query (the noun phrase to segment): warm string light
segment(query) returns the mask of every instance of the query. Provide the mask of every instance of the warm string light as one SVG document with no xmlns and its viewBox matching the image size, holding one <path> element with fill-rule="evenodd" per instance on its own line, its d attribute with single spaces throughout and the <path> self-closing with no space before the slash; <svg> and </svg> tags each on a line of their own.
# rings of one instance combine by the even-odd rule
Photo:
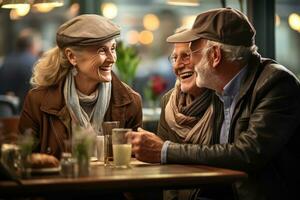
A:
<svg viewBox="0 0 300 200">
<path fill-rule="evenodd" d="M 53 8 L 62 6 L 64 5 L 64 1 L 62 0 L 3 0 L 1 8 L 13 9 L 15 9 L 11 11 L 11 19 L 15 20 L 28 14 L 30 10 L 30 6 L 32 5 L 37 11 L 42 12 L 48 12 L 52 10 Z"/>
<path fill-rule="evenodd" d="M 48 6 L 53 8 L 58 7 L 60 7 L 64 5 L 64 1 L 62 0 L 34 0 L 34 2 L 33 6 L 37 7 L 38 6 Z"/>
<path fill-rule="evenodd" d="M 145 45 L 149 45 L 153 43 L 154 37 L 152 32 L 147 30 L 143 30 L 140 32 L 139 32 L 135 30 L 131 30 L 127 32 L 126 37 L 128 43 L 132 45 L 140 43 L 140 44 Z"/>
<path fill-rule="evenodd" d="M 297 31 L 300 32 L 300 15 L 296 13 L 293 13 L 289 15 L 288 21 L 289 25 L 292 29 Z"/>
<path fill-rule="evenodd" d="M 280 18 L 278 14 L 276 14 L 275 17 L 275 25 L 277 28 L 280 24 Z"/>
<path fill-rule="evenodd" d="M 153 33 L 150 31 L 144 30 L 140 32 L 139 35 L 139 42 L 145 45 L 148 45 L 152 43 L 154 38 Z"/>
<path fill-rule="evenodd" d="M 15 9 L 15 10 L 17 14 L 17 15 L 22 17 L 27 15 L 29 13 L 30 9 L 30 5 L 28 5 L 24 4 L 26 5 L 21 5 Z"/>
<path fill-rule="evenodd" d="M 112 19 L 116 17 L 118 13 L 118 10 L 116 5 L 112 3 L 103 3 L 101 6 L 101 8 L 103 15 L 104 16 L 110 19 Z"/>
<path fill-rule="evenodd" d="M 148 30 L 153 31 L 158 29 L 160 25 L 160 21 L 158 17 L 156 15 L 152 14 L 148 14 L 144 16 L 143 19 L 143 23 L 144 27 Z"/>
<path fill-rule="evenodd" d="M 139 32 L 135 30 L 131 30 L 127 32 L 126 37 L 129 44 L 137 44 L 139 41 Z"/>
<path fill-rule="evenodd" d="M 34 7 L 38 12 L 45 13 L 49 12 L 55 8 L 45 4 L 39 4 L 41 5 L 35 6 Z"/>
<path fill-rule="evenodd" d="M 19 8 L 23 6 L 28 6 L 29 4 L 29 7 L 32 2 L 31 0 L 3 0 L 1 8 L 11 9 L 15 9 Z"/>
<path fill-rule="evenodd" d="M 199 6 L 199 0 L 167 0 L 167 4 L 171 5 L 184 6 Z"/>
</svg>

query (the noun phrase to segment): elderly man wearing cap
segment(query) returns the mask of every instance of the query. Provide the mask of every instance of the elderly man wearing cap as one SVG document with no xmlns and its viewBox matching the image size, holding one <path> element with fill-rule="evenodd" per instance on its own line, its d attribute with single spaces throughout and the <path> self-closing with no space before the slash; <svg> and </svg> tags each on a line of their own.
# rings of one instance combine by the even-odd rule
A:
<svg viewBox="0 0 300 200">
<path fill-rule="evenodd" d="M 239 199 L 290 199 L 296 195 L 297 187 L 296 183 L 300 180 L 298 172 L 300 168 L 299 161 L 300 156 L 298 148 L 300 140 L 299 136 L 300 126 L 300 88 L 299 79 L 283 66 L 278 64 L 274 60 L 263 58 L 256 52 L 257 48 L 254 42 L 255 36 L 255 30 L 245 15 L 237 10 L 228 8 L 212 10 L 199 14 L 190 30 L 170 36 L 166 41 L 171 42 L 191 42 L 192 58 L 197 74 L 196 84 L 200 87 L 205 87 L 215 90 L 216 94 L 223 103 L 224 110 L 222 114 L 224 118 L 221 130 L 217 137 L 220 142 L 208 145 L 182 144 L 173 143 L 168 141 L 163 143 L 160 139 L 148 132 L 133 133 L 133 149 L 138 159 L 150 162 L 175 163 L 196 163 L 240 170 L 248 172 L 248 179 L 234 184 L 234 189 Z M 151 153 L 148 149 L 147 144 L 151 144 Z"/>
<path fill-rule="evenodd" d="M 164 140 L 169 140 L 173 142 L 184 143 L 205 144 L 209 144 L 212 140 L 212 134 L 218 128 L 210 126 L 215 119 L 219 119 L 219 112 L 221 112 L 222 107 L 217 98 L 212 90 L 205 88 L 199 88 L 196 84 L 196 74 L 194 69 L 194 65 L 191 61 L 191 52 L 188 42 L 184 43 L 180 42 L 180 43 L 175 42 L 173 51 L 169 58 L 170 63 L 172 64 L 173 70 L 177 78 L 174 88 L 173 88 L 162 97 L 162 110 L 158 126 L 157 135 Z M 188 29 L 180 28 L 175 31 L 178 33 Z M 212 102 L 216 99 L 217 100 L 213 105 Z"/>
<path fill-rule="evenodd" d="M 120 121 L 120 126 L 135 129 L 142 125 L 142 117 L 141 100 L 140 95 L 135 92 L 128 86 L 120 81 L 112 71 L 112 67 L 116 60 L 116 43 L 115 38 L 120 35 L 120 28 L 107 19 L 101 16 L 92 14 L 87 14 L 78 16 L 66 22 L 58 28 L 56 38 L 57 46 L 45 53 L 41 59 L 36 63 L 32 77 L 31 82 L 34 87 L 27 95 L 20 118 L 19 129 L 20 133 L 24 133 L 26 129 L 30 128 L 39 141 L 36 151 L 60 158 L 62 152 L 67 151 L 64 141 L 71 138 L 73 126 L 71 124 L 78 124 L 82 127 L 87 128 L 92 128 L 96 134 L 101 134 L 101 126 L 103 121 Z"/>
<path fill-rule="evenodd" d="M 174 88 L 173 88 L 162 97 L 161 104 L 162 109 L 160 119 L 158 126 L 157 135 L 164 140 L 180 143 L 205 144 L 210 144 L 214 138 L 212 138 L 213 132 L 218 131 L 221 123 L 217 123 L 220 125 L 213 125 L 213 121 L 221 122 L 221 117 L 218 113 L 222 110 L 222 106 L 217 97 L 212 90 L 197 87 L 196 82 L 196 74 L 194 69 L 194 65 L 191 61 L 191 53 L 189 46 L 189 42 L 184 43 L 180 42 L 180 43 L 175 42 L 173 51 L 169 58 L 170 63 L 172 64 L 173 70 L 177 78 Z M 170 190 L 164 192 L 164 199 L 189 199 L 199 191 L 196 189 L 194 190 Z M 182 27 L 177 29 L 175 33 L 184 32 L 186 29 Z"/>
</svg>

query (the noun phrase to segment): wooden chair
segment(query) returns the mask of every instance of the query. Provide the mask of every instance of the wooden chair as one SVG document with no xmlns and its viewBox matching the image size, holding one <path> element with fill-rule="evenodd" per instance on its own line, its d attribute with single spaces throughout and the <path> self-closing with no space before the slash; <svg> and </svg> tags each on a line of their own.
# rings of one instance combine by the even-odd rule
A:
<svg viewBox="0 0 300 200">
<path fill-rule="evenodd" d="M 16 142 L 18 133 L 18 130 L 19 116 L 14 116 L 12 117 L 0 117 L 0 144 L 7 143 L 9 143 Z"/>
</svg>

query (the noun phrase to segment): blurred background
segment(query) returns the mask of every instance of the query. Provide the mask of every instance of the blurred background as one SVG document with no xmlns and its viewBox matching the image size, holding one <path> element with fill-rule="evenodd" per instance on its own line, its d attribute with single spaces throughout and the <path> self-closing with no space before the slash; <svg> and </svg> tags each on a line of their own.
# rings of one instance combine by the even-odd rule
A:
<svg viewBox="0 0 300 200">
<path fill-rule="evenodd" d="M 175 29 L 181 26 L 190 27 L 198 13 L 214 8 L 225 7 L 237 8 L 246 14 L 253 23 L 257 31 L 256 42 L 260 52 L 263 56 L 273 58 L 300 76 L 300 0 L 184 0 L 115 0 L 111 1 L 101 0 L 0 0 L 1 7 L 0 12 L 0 97 L 8 92 L 19 97 L 19 105 L 22 105 L 23 98 L 29 88 L 28 82 L 33 64 L 43 52 L 55 46 L 55 37 L 58 26 L 67 20 L 79 14 L 90 13 L 100 14 L 112 20 L 120 26 L 122 31 L 118 51 L 118 63 L 113 70 L 126 82 L 142 95 L 144 107 L 158 107 L 158 102 L 161 96 L 175 84 L 175 78 L 171 66 L 167 59 L 173 47 L 165 42 L 166 38 L 173 33 Z M 16 64 L 17 59 L 19 67 L 9 72 L 4 69 L 7 65 Z M 27 51 L 26 55 L 20 56 L 17 52 Z M 133 68 L 130 73 L 125 69 Z M 127 53 L 131 59 L 125 59 Z"/>
</svg>

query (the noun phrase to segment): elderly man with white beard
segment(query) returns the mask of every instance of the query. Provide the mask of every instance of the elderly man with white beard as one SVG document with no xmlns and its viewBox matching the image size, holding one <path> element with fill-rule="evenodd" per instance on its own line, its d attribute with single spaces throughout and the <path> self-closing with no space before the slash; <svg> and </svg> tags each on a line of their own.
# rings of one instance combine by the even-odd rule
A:
<svg viewBox="0 0 300 200">
<path fill-rule="evenodd" d="M 162 140 L 153 134 L 143 130 L 132 133 L 133 143 L 133 152 L 139 160 L 148 162 L 196 164 L 202 164 L 244 171 L 248 173 L 248 179 L 244 181 L 235 183 L 233 189 L 239 199 L 290 199 L 297 194 L 296 182 L 300 180 L 298 170 L 300 166 L 297 161 L 300 157 L 298 148 L 300 139 L 298 134 L 300 127 L 300 86 L 299 81 L 293 73 L 273 60 L 261 57 L 254 42 L 256 31 L 245 15 L 236 9 L 222 8 L 207 11 L 198 15 L 193 26 L 190 30 L 170 36 L 166 41 L 171 42 L 190 42 L 191 58 L 197 73 L 196 83 L 198 87 L 205 87 L 213 90 L 223 104 L 223 121 L 221 131 L 217 134 L 218 142 L 211 144 L 180 144 Z M 215 195 L 214 199 L 224 199 L 219 195 Z"/>
</svg>

